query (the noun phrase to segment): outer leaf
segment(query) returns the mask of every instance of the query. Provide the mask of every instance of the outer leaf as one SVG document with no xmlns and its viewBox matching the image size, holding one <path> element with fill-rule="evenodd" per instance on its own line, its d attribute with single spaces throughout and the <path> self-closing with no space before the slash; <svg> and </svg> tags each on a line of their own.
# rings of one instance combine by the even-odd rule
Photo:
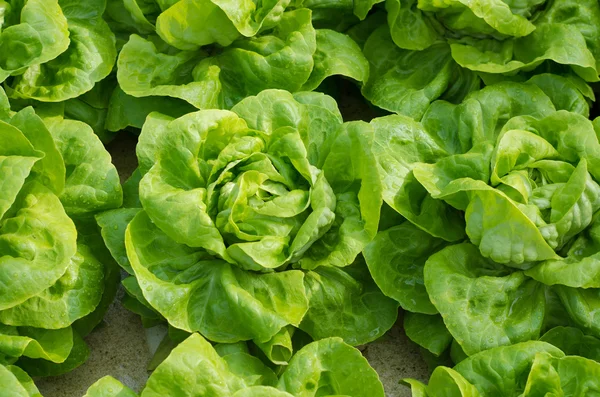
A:
<svg viewBox="0 0 600 397">
<path fill-rule="evenodd" d="M 382 336 L 395 323 L 397 316 L 397 303 L 383 295 L 370 278 L 362 260 L 358 260 L 355 264 L 342 270 L 338 268 L 323 266 L 305 274 L 305 284 L 309 301 L 309 308 L 299 327 L 317 340 L 332 336 L 339 336 L 347 343 L 354 346 L 370 342 Z"/>
<path fill-rule="evenodd" d="M 98 229 L 98 224 L 92 219 L 89 218 L 85 220 L 78 220 L 77 224 L 78 238 L 84 244 L 90 248 L 90 251 L 96 259 L 104 265 L 104 278 L 102 287 L 97 285 L 96 288 L 103 290 L 100 301 L 92 313 L 78 320 L 73 323 L 73 328 L 80 336 L 85 337 L 95 328 L 100 324 L 113 301 L 117 293 L 117 289 L 121 276 L 119 268 L 117 264 L 111 256 L 103 241 Z"/>
<path fill-rule="evenodd" d="M 66 214 L 58 198 L 50 190 L 32 181 L 22 188 L 14 204 L 3 218 L 0 237 L 0 267 L 4 270 L 0 274 L 0 309 L 7 309 L 24 301 L 48 288 L 62 276 L 70 264 L 70 260 L 76 251 L 76 227 Z M 35 255 L 28 254 L 35 251 Z"/>
<path fill-rule="evenodd" d="M 287 90 L 293 92 L 301 90 L 303 85 L 309 78 L 314 66 L 313 55 L 316 49 L 316 34 L 311 22 L 311 12 L 307 9 L 299 9 L 284 13 L 279 23 L 272 31 L 270 35 L 252 39 L 237 41 L 231 46 L 213 59 L 207 59 L 197 67 L 193 74 L 198 75 L 206 73 L 213 65 L 217 65 L 221 71 L 220 77 L 223 85 L 224 104 L 226 108 L 230 108 L 247 96 L 256 95 L 261 91 L 270 88 Z"/>
<path fill-rule="evenodd" d="M 43 358 L 39 359 L 25 357 L 21 357 L 16 363 L 25 370 L 32 376 L 40 377 L 57 376 L 67 373 L 82 365 L 89 358 L 90 350 L 86 343 L 78 333 L 74 331 L 73 334 L 73 344 L 68 356 L 64 361 L 59 363 L 53 362 Z"/>
<path fill-rule="evenodd" d="M 452 369 L 442 366 L 435 368 L 430 379 L 429 384 L 426 389 L 428 396 L 437 397 L 437 396 L 466 397 L 479 397 L 480 395 L 477 388 L 466 380 L 460 373 Z"/>
<path fill-rule="evenodd" d="M 222 357 L 228 365 L 228 369 L 248 386 L 259 385 L 275 385 L 277 382 L 277 378 L 274 372 L 268 367 L 258 358 L 247 353 L 239 352 L 223 354 Z"/>
<path fill-rule="evenodd" d="M 130 274 L 134 274 L 127 256 L 125 246 L 125 232 L 128 224 L 140 210 L 139 208 L 124 208 L 114 210 L 106 211 L 96 215 L 96 219 L 100 228 L 104 242 L 112 255 L 121 267 Z"/>
<path fill-rule="evenodd" d="M 235 393 L 232 397 L 291 397 L 292 395 L 286 392 L 280 391 L 272 387 L 266 386 L 252 386 L 252 387 L 240 390 Z"/>
<path fill-rule="evenodd" d="M 528 83 L 538 85 L 553 102 L 557 110 L 566 110 L 570 112 L 579 113 L 585 117 L 589 117 L 589 105 L 584 95 L 579 89 L 577 84 L 574 80 L 578 77 L 570 78 L 563 77 L 555 74 L 546 73 L 544 74 L 538 74 L 529 79 Z"/>
<path fill-rule="evenodd" d="M 411 392 L 413 397 L 426 397 L 428 396 L 426 390 L 427 386 L 421 382 L 417 380 L 413 379 L 404 379 L 400 382 L 411 388 Z"/>
<path fill-rule="evenodd" d="M 493 348 L 470 357 L 459 363 L 455 368 L 464 378 L 477 387 L 482 396 L 501 395 L 518 395 L 523 389 L 523 384 L 528 374 L 535 356 L 539 353 L 547 354 L 560 359 L 565 354 L 555 347 L 545 342 L 532 341 L 530 342 L 518 343 L 511 346 Z"/>
<path fill-rule="evenodd" d="M 404 327 L 406 334 L 412 341 L 428 350 L 436 356 L 440 356 L 450 345 L 452 341 L 452 335 L 448 332 L 441 316 L 437 315 L 426 315 L 418 313 L 405 312 L 404 317 Z"/>
<path fill-rule="evenodd" d="M 571 257 L 565 259 L 544 261 L 533 268 L 526 271 L 527 275 L 547 285 L 564 285 L 575 288 L 600 288 L 600 256 L 596 254 L 589 257 L 578 259 Z"/>
<path fill-rule="evenodd" d="M 213 0 L 184 0 L 178 2 L 161 14 L 157 20 L 157 31 L 166 42 L 175 47 L 185 50 L 194 50 L 201 46 L 216 43 L 222 46 L 228 46 L 241 35 L 248 37 L 255 36 L 264 23 L 268 28 L 278 21 L 290 0 L 277 1 L 273 0 L 257 4 L 253 2 Z"/>
<path fill-rule="evenodd" d="M 376 373 L 368 364 L 365 358 L 356 350 L 345 344 L 338 338 L 328 338 L 308 345 L 296 354 L 279 381 L 278 388 L 298 397 L 310 397 L 320 395 L 347 395 L 355 397 L 384 397 L 383 388 Z"/>
<path fill-rule="evenodd" d="M 357 44 L 348 36 L 328 29 L 327 29 L 320 29 L 316 31 L 316 50 L 313 57 L 315 65 L 309 78 L 300 89 L 310 91 L 315 89 L 328 77 L 334 75 L 340 75 L 351 78 L 361 83 L 367 82 L 369 74 L 369 65 Z"/>
<path fill-rule="evenodd" d="M 146 386 L 141 394 L 142 397 L 148 397 L 195 393 L 202 393 L 208 389 L 215 396 L 227 396 L 246 386 L 242 380 L 230 372 L 227 362 L 219 356 L 209 343 L 198 334 L 194 334 L 173 350 L 170 356 L 158 366 L 148 381 Z"/>
<path fill-rule="evenodd" d="M 448 247 L 431 256 L 424 267 L 425 283 L 432 302 L 440 312 L 449 331 L 460 344 L 468 355 L 497 346 L 501 346 L 539 338 L 544 316 L 544 291 L 541 285 L 535 281 L 526 279 L 522 272 L 512 273 L 505 267 L 482 257 L 476 247 L 470 244 L 461 244 Z"/>
<path fill-rule="evenodd" d="M 387 19 L 390 27 L 390 32 L 395 44 L 402 49 L 413 50 L 424 50 L 431 46 L 438 38 L 440 34 L 439 29 L 435 21 L 427 17 L 418 7 L 418 2 L 414 0 L 386 0 Z"/>
<path fill-rule="evenodd" d="M 57 363 L 64 362 L 68 357 L 73 346 L 73 332 L 70 327 L 57 330 L 47 330 L 29 327 L 12 327 L 4 325 L 0 325 L 0 352 L 5 356 L 17 358 L 23 356 L 31 358 L 40 358 Z"/>
<path fill-rule="evenodd" d="M 592 0 L 574 1 L 570 0 L 565 2 L 551 3 L 550 9 L 541 16 L 539 23 L 554 23 L 572 25 L 577 27 L 580 33 L 584 38 L 589 49 L 596 59 L 597 66 L 600 53 L 600 47 L 595 39 L 600 33 L 600 26 L 597 24 L 600 19 L 600 5 L 596 2 Z"/>
<path fill-rule="evenodd" d="M 580 357 L 574 356 L 570 356 L 559 358 L 546 353 L 539 353 L 537 357 L 532 370 L 532 375 L 537 363 L 542 369 L 538 375 L 547 379 L 551 376 L 547 374 L 554 372 L 556 380 L 553 382 L 557 384 L 560 378 L 560 386 L 565 396 L 583 396 L 600 391 L 600 363 Z M 551 366 L 552 371 L 546 370 Z"/>
<path fill-rule="evenodd" d="M 153 33 L 155 29 L 154 24 L 150 21 L 156 19 L 156 15 L 147 15 L 144 11 L 151 12 L 150 10 L 142 9 L 136 0 L 108 0 L 107 2 L 105 19 L 114 31 L 119 30 L 134 31 L 144 34 Z M 160 8 L 153 0 L 151 3 L 156 9 L 151 11 L 159 12 Z M 115 25 L 119 25 L 117 30 Z"/>
<path fill-rule="evenodd" d="M 591 359 L 596 361 L 600 361 L 600 339 L 592 336 L 586 335 L 579 329 L 572 327 L 555 327 L 544 334 L 540 339 L 557 347 L 563 351 L 567 355 L 579 356 Z"/>
<path fill-rule="evenodd" d="M 564 286 L 555 286 L 554 289 L 560 298 L 561 301 L 573 322 L 589 334 L 600 338 L 600 324 L 598 319 L 600 315 L 600 288 L 588 289 L 572 288 Z"/>
<path fill-rule="evenodd" d="M 66 210 L 70 215 L 79 216 L 119 207 L 122 203 L 122 190 L 116 168 L 111 162 L 111 158 L 99 139 L 87 125 L 81 122 L 70 120 L 47 119 L 46 123 L 64 160 L 69 171 L 66 177 L 65 188 L 60 197 Z"/>
<path fill-rule="evenodd" d="M 18 194 L 35 165 L 43 156 L 43 153 L 36 151 L 26 137 L 18 130 L 14 127 L 4 122 L 0 121 L 0 136 L 3 140 L 3 145 L 0 149 L 1 150 L 2 160 L 0 166 L 3 172 L 2 187 L 0 191 L 0 216 L 4 216 L 5 214 L 13 204 Z"/>
<path fill-rule="evenodd" d="M 287 365 L 293 354 L 292 337 L 296 328 L 288 326 L 283 328 L 274 336 L 270 340 L 266 342 L 255 341 L 255 343 L 271 362 L 278 365 Z"/>
<path fill-rule="evenodd" d="M 451 44 L 452 55 L 458 64 L 473 71 L 489 73 L 507 73 L 525 69 L 529 70 L 540 65 L 543 61 L 550 60 L 560 64 L 571 65 L 576 73 L 587 81 L 598 81 L 595 56 L 588 50 L 586 40 L 575 26 L 563 24 L 546 24 L 542 23 L 537 25 L 535 31 L 527 36 L 512 40 L 503 41 L 467 39 Z M 569 51 L 565 51 L 564 43 L 569 42 Z"/>
<path fill-rule="evenodd" d="M 374 280 L 383 293 L 399 302 L 403 309 L 414 312 L 428 314 L 434 314 L 438 312 L 431 303 L 424 284 L 423 273 L 425 262 L 430 255 L 444 245 L 443 240 L 437 239 L 408 222 L 391 228 L 378 234 L 371 244 L 367 246 L 364 252 L 365 259 Z"/>
<path fill-rule="evenodd" d="M 12 372 L 10 366 L 8 367 L 0 364 L 0 381 L 6 390 L 10 390 L 13 396 L 18 397 L 29 397 L 33 395 L 29 393 L 26 387 L 16 375 L 16 374 Z M 15 370 L 18 371 L 18 367 L 12 367 L 17 369 Z M 27 376 L 24 372 L 23 375 Z"/>
<path fill-rule="evenodd" d="M 369 37 L 364 46 L 364 53 L 370 65 L 370 74 L 368 82 L 364 85 L 362 92 L 364 96 L 377 106 L 387 110 L 403 114 L 418 120 L 422 117 L 430 103 L 439 98 L 448 88 L 455 64 L 450 55 L 450 49 L 446 43 L 437 43 L 423 51 L 405 50 L 395 47 L 391 37 L 385 26 L 381 26 Z"/>
<path fill-rule="evenodd" d="M 105 376 L 94 383 L 87 391 L 84 397 L 137 397 L 137 394 L 132 390 L 125 386 L 117 380 L 109 376 Z"/>
<path fill-rule="evenodd" d="M 28 374 L 20 368 L 15 366 L 6 366 L 5 368 L 9 370 L 19 382 L 23 386 L 27 393 L 26 395 L 30 397 L 41 397 L 40 393 L 34 382 Z"/>
<path fill-rule="evenodd" d="M 371 121 L 374 131 L 373 150 L 376 158 L 383 187 L 383 198 L 386 203 L 410 221 L 433 236 L 442 238 L 448 241 L 458 241 L 464 237 L 464 229 L 460 215 L 451 208 L 438 200 L 433 200 L 421 184 L 416 181 L 411 171 L 414 163 L 419 162 L 431 162 L 447 155 L 445 149 L 439 142 L 437 137 L 429 132 L 420 124 L 404 116 L 388 116 Z M 415 142 L 416 144 L 404 145 L 403 142 Z"/>
<path fill-rule="evenodd" d="M 132 35 L 119 54 L 117 65 L 117 75 L 120 87 L 126 93 L 135 97 L 156 96 L 168 96 L 184 100 L 198 108 L 220 108 L 219 94 L 221 90 L 221 84 L 219 80 L 219 69 L 213 66 L 201 74 L 192 75 L 192 71 L 196 65 L 203 57 L 203 53 L 187 51 L 172 54 L 166 46 L 146 40 L 136 35 Z"/>
<path fill-rule="evenodd" d="M 65 179 L 66 173 L 64 161 L 60 153 L 57 148 L 52 136 L 40 117 L 37 116 L 32 108 L 25 108 L 13 116 L 10 123 L 21 131 L 34 146 L 35 149 L 44 153 L 44 157 L 34 164 L 32 171 L 39 178 L 39 182 L 52 190 L 55 194 L 60 195 L 65 187 Z"/>
<path fill-rule="evenodd" d="M 125 93 L 120 87 L 116 87 L 110 99 L 108 111 L 106 118 L 106 128 L 110 131 L 119 131 L 131 127 L 141 129 L 148 115 L 155 111 L 174 117 L 180 117 L 188 113 L 192 112 L 195 108 L 186 102 L 174 98 L 162 97 L 158 96 L 154 97 L 146 97 L 136 98 Z"/>
</svg>

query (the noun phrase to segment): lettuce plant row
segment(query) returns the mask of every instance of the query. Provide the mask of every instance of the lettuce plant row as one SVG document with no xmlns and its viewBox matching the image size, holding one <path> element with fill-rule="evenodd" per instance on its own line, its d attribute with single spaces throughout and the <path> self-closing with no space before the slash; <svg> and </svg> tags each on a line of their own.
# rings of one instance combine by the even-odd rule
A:
<svg viewBox="0 0 600 397">
<path fill-rule="evenodd" d="M 0 0 L 0 396 L 41 396 L 36 379 L 61 375 L 82 366 L 91 353 L 85 338 L 100 325 L 114 300 L 139 316 L 144 327 L 168 328 L 147 369 L 152 373 L 144 386 L 128 384 L 127 373 L 92 380 L 80 390 L 88 397 L 170 396 L 217 397 L 378 397 L 393 395 L 358 349 L 385 336 L 401 315 L 403 329 L 430 367 L 429 380 L 397 377 L 414 397 L 600 396 L 600 125 L 595 99 L 600 79 L 600 3 L 596 0 L 265 0 Z M 136 151 L 127 154 L 138 167 L 122 184 L 108 149 L 127 134 L 137 137 Z"/>
</svg>

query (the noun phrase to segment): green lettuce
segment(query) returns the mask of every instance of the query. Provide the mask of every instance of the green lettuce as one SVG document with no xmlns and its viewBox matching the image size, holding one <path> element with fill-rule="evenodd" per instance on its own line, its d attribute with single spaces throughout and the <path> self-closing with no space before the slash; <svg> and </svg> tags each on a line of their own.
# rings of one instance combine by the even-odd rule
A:
<svg viewBox="0 0 600 397">
<path fill-rule="evenodd" d="M 4 14 L 4 24 L 0 21 L 3 32 L 0 36 L 0 51 L 13 66 L 0 66 L 0 82 L 4 82 L 6 92 L 10 98 L 13 109 L 19 110 L 32 105 L 40 116 L 57 115 L 89 124 L 104 143 L 109 142 L 114 136 L 114 130 L 108 131 L 105 127 L 110 94 L 115 90 L 116 78 L 110 76 L 116 61 L 115 36 L 103 18 L 106 5 L 106 0 L 92 0 L 83 5 L 71 0 L 48 1 L 28 0 L 0 3 L 0 14 Z"/>
<path fill-rule="evenodd" d="M 11 2 L 1 1 L 0 8 L 2 19 L 0 25 L 3 29 L 0 38 L 0 81 L 6 80 L 10 75 L 23 73 L 28 67 L 45 63 L 54 59 L 67 50 L 69 43 L 69 35 L 67 19 L 63 13 L 58 0 L 45 1 L 41 0 L 27 0 L 29 1 Z"/>
<path fill-rule="evenodd" d="M 0 182 L 3 187 L 0 196 L 0 280 L 0 364 L 15 364 L 36 376 L 56 375 L 69 371 L 84 362 L 90 352 L 82 339 L 100 322 L 115 294 L 119 276 L 114 262 L 105 248 L 97 226 L 91 217 L 96 213 L 121 206 L 122 192 L 117 173 L 108 154 L 90 127 L 83 123 L 58 117 L 40 118 L 30 106 L 16 112 L 6 108 L 0 117 L 1 154 L 0 159 Z M 0 88 L 0 102 L 9 103 Z"/>
<path fill-rule="evenodd" d="M 123 129 L 133 130 L 138 133 L 148 115 L 155 111 L 177 118 L 198 109 L 229 109 L 247 96 L 255 95 L 266 89 L 283 89 L 292 92 L 315 90 L 328 76 L 339 75 L 360 82 L 367 81 L 370 67 L 360 48 L 352 38 L 340 31 L 318 24 L 320 7 L 311 3 L 305 5 L 287 0 L 274 0 L 263 3 L 236 0 L 232 2 L 199 0 L 160 1 L 150 0 L 108 0 L 104 18 L 117 36 L 117 46 L 120 51 L 117 67 L 118 86 L 114 90 L 104 114 L 104 128 L 111 134 Z M 358 7 L 368 11 L 366 3 Z"/>
<path fill-rule="evenodd" d="M 101 81 L 110 74 L 116 59 L 115 37 L 108 25 L 102 18 L 106 4 L 104 0 L 94 0 L 86 1 L 85 5 L 73 0 L 28 0 L 7 3 L 2 1 L 0 8 L 5 10 L 4 24 L 0 38 L 0 81 L 7 81 L 10 97 L 32 99 L 44 102 L 60 102 L 77 97 L 91 90 L 97 82 Z"/>
<path fill-rule="evenodd" d="M 208 110 L 191 113 L 177 119 L 151 112 L 144 124 L 137 149 L 140 170 L 132 182 L 139 182 L 139 201 L 131 199 L 131 207 L 103 213 L 97 217 L 106 244 L 119 264 L 133 276 L 123 281 L 127 291 L 126 305 L 141 315 L 148 326 L 166 319 L 171 326 L 190 332 L 198 332 L 211 341 L 223 343 L 252 340 L 269 352 L 288 326 L 298 327 L 315 339 L 338 336 L 354 346 L 374 340 L 391 327 L 397 316 L 397 303 L 383 295 L 372 280 L 360 253 L 377 232 L 381 202 L 381 189 L 367 123 L 356 122 L 344 124 L 334 101 L 326 95 L 306 92 L 293 95 L 285 91 L 267 90 L 255 97 L 248 97 L 230 111 Z"/>
<path fill-rule="evenodd" d="M 600 337 L 598 317 L 598 236 L 600 201 L 600 144 L 592 123 L 585 115 L 590 111 L 581 92 L 564 77 L 544 74 L 523 83 L 498 83 L 473 93 L 458 105 L 443 101 L 433 102 L 419 123 L 405 116 L 394 115 L 372 120 L 374 150 L 383 186 L 383 199 L 406 220 L 381 231 L 364 251 L 366 261 L 375 281 L 384 293 L 398 301 L 403 308 L 413 313 L 406 317 L 405 326 L 409 337 L 436 356 L 453 349 L 469 356 L 488 349 L 538 339 L 549 329 L 558 326 L 574 327 L 590 337 Z M 558 93 L 549 87 L 560 87 L 564 90 Z"/>
<path fill-rule="evenodd" d="M 363 49 L 366 58 L 369 62 L 370 72 L 369 78 L 362 88 L 362 94 L 373 104 L 383 109 L 405 115 L 420 120 L 431 103 L 438 98 L 447 100 L 454 103 L 460 103 L 467 94 L 480 88 L 481 80 L 476 74 L 459 66 L 452 58 L 449 44 L 442 42 L 437 42 L 427 49 L 420 51 L 409 50 L 397 47 L 392 40 L 389 29 L 384 23 L 371 33 L 364 44 Z"/>
<path fill-rule="evenodd" d="M 363 50 L 371 66 L 369 79 L 362 89 L 362 94 L 376 106 L 420 120 L 432 101 L 440 98 L 458 105 L 469 92 L 479 90 L 483 81 L 486 85 L 507 80 L 522 81 L 548 70 L 578 81 L 582 92 L 591 92 L 585 82 L 599 81 L 600 59 L 600 47 L 597 42 L 600 32 L 600 6 L 596 0 L 572 1 L 559 1 L 531 0 L 517 2 L 504 0 L 465 1 L 461 0 L 436 1 L 430 0 L 386 0 L 385 22 L 377 12 L 350 29 L 351 37 L 362 36 L 364 41 Z"/>
<path fill-rule="evenodd" d="M 368 78 L 369 66 L 358 45 L 348 35 L 329 29 L 316 29 L 313 25 L 313 11 L 300 4 L 291 4 L 286 0 L 261 3 L 239 1 L 181 0 L 166 8 L 149 0 L 144 8 L 134 0 L 115 0 L 109 2 L 107 12 L 112 28 L 130 35 L 119 54 L 117 75 L 121 89 L 132 103 L 137 99 L 153 98 L 160 103 L 184 101 L 199 109 L 223 108 L 229 109 L 246 97 L 267 89 L 283 89 L 292 92 L 312 90 L 318 87 L 325 78 L 332 75 L 342 75 L 361 82 Z M 145 105 L 148 110 L 162 111 L 159 106 L 153 106 L 147 99 Z"/>
</svg>

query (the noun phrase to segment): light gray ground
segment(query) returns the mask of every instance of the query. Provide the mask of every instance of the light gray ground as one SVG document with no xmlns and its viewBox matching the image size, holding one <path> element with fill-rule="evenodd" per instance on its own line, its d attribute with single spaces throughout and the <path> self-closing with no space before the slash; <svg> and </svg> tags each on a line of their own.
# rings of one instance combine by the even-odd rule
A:
<svg viewBox="0 0 600 397">
<path fill-rule="evenodd" d="M 90 358 L 83 366 L 63 376 L 37 380 L 40 391 L 44 397 L 82 397 L 88 387 L 98 379 L 106 375 L 111 375 L 136 391 L 140 391 L 149 375 L 146 369 L 151 357 L 151 351 L 155 350 L 160 340 L 161 330 L 144 330 L 138 316 L 126 310 L 116 301 L 111 307 L 102 326 L 87 337 L 86 340 L 91 349 Z M 400 379 L 408 377 L 424 380 L 428 377 L 427 367 L 421 358 L 417 347 L 409 341 L 402 331 L 401 326 L 397 325 L 379 340 L 370 344 L 363 349 L 363 353 L 378 373 L 383 383 L 388 397 L 409 397 L 410 393 L 408 388 L 398 384 Z M 136 137 L 122 133 L 115 142 L 107 145 L 123 181 L 129 176 L 136 166 L 135 145 Z M 350 119 L 372 118 L 376 111 L 367 108 L 362 103 L 340 101 L 341 111 Z"/>
</svg>

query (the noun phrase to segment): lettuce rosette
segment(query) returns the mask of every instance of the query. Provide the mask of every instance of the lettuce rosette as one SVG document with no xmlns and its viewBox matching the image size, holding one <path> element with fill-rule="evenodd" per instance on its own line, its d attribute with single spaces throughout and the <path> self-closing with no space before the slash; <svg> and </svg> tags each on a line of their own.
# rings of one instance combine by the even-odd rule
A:
<svg viewBox="0 0 600 397">
<path fill-rule="evenodd" d="M 108 25 L 102 18 L 106 4 L 106 0 L 89 0 L 84 2 L 73 0 L 2 0 L 0 4 L 0 82 L 4 82 L 11 97 L 30 99 L 45 102 L 60 102 L 75 98 L 91 90 L 95 84 L 109 75 L 115 63 L 116 57 L 115 37 Z"/>
<path fill-rule="evenodd" d="M 375 281 L 385 294 L 397 300 L 408 313 L 404 319 L 407 336 L 437 357 L 452 351 L 452 357 L 469 356 L 490 348 L 538 339 L 545 331 L 558 326 L 571 326 L 592 337 L 600 337 L 600 322 L 597 313 L 600 306 L 598 218 L 600 207 L 600 144 L 592 123 L 582 114 L 588 111 L 585 99 L 575 86 L 568 89 L 568 78 L 541 74 L 527 84 L 507 83 L 492 85 L 470 95 L 459 106 L 442 101 L 433 102 L 421 122 L 397 115 L 372 120 L 374 151 L 382 179 L 383 197 L 389 210 L 402 216 L 401 222 L 380 232 L 365 251 L 365 258 Z M 544 92 L 544 86 L 560 84 L 565 90 L 551 97 Z"/>
<path fill-rule="evenodd" d="M 10 110 L 4 91 L 0 89 L 0 257 L 0 362 L 5 378 L 11 373 L 18 382 L 24 379 L 20 370 L 10 366 L 15 365 L 25 370 L 32 376 L 49 376 L 64 373 L 82 364 L 90 353 L 83 339 L 99 323 L 114 297 L 119 278 L 118 268 L 104 245 L 92 214 L 121 206 L 122 192 L 117 172 L 101 142 L 87 124 L 58 117 L 41 119 L 30 106 L 16 113 Z"/>
<path fill-rule="evenodd" d="M 108 3 L 106 18 L 124 43 L 119 55 L 117 75 L 119 84 L 111 101 L 107 126 L 111 131 L 126 126 L 140 128 L 150 111 L 157 111 L 178 117 L 183 114 L 171 114 L 169 109 L 185 109 L 187 113 L 196 109 L 230 109 L 242 99 L 268 89 L 282 89 L 292 92 L 315 90 L 327 76 L 340 75 L 362 82 L 368 78 L 368 64 L 357 44 L 347 35 L 328 29 L 317 29 L 313 26 L 311 10 L 285 0 L 263 2 L 239 1 L 228 2 L 207 0 L 156 1 L 152 0 L 113 0 Z"/>
<path fill-rule="evenodd" d="M 404 380 L 412 388 L 412 395 L 416 397 L 439 397 L 451 395 L 470 397 L 529 396 L 553 396 L 576 397 L 593 396 L 600 392 L 600 363 L 564 352 L 552 345 L 541 341 L 531 341 L 508 346 L 498 347 L 478 353 L 464 360 L 453 368 L 441 366 L 434 370 L 427 386 L 414 379 Z"/>
<path fill-rule="evenodd" d="M 370 33 L 363 50 L 371 66 L 370 78 L 363 88 L 363 95 L 375 105 L 387 110 L 420 119 L 432 101 L 442 99 L 459 104 L 470 91 L 479 89 L 482 79 L 487 84 L 509 80 L 524 81 L 534 73 L 540 73 L 540 69 L 569 76 L 587 91 L 586 82 L 598 82 L 600 67 L 600 6 L 596 0 L 571 0 L 557 1 L 535 0 L 520 1 L 498 0 L 473 1 L 453 0 L 444 1 L 422 0 L 388 0 L 384 3 L 387 14 L 369 16 L 377 22 L 363 23 L 353 29 L 363 35 Z"/>
<path fill-rule="evenodd" d="M 277 90 L 267 90 L 255 97 L 246 98 L 231 110 L 199 110 L 177 119 L 151 112 L 144 124 L 137 148 L 139 169 L 125 185 L 126 192 L 139 186 L 139 200 L 133 192 L 123 209 L 109 211 L 98 216 L 104 238 L 114 257 L 132 276 L 122 281 L 128 293 L 125 305 L 141 315 L 148 326 L 167 320 L 172 327 L 189 332 L 198 332 L 213 342 L 225 343 L 252 340 L 274 361 L 286 362 L 292 352 L 291 337 L 297 327 L 316 339 L 337 335 L 353 346 L 375 340 L 391 327 L 397 316 L 397 303 L 381 294 L 371 278 L 360 253 L 377 232 L 381 202 L 381 189 L 370 135 L 366 133 L 364 122 L 344 123 L 333 99 L 322 94 L 306 92 L 295 94 Z"/>
<path fill-rule="evenodd" d="M 250 354 L 245 343 L 212 345 L 198 334 L 193 334 L 175 348 L 151 375 L 140 395 L 140 397 L 185 395 L 223 397 L 280 397 L 303 396 L 308 397 L 327 396 L 370 397 L 384 397 L 384 391 L 378 376 L 358 350 L 346 344 L 340 338 L 330 338 L 308 344 L 300 349 L 279 376 L 259 358 Z M 86 397 L 136 397 L 136 393 L 112 377 L 108 376 L 99 380 L 89 388 Z"/>
<path fill-rule="evenodd" d="M 32 105 L 39 114 L 53 114 L 89 124 L 104 143 L 114 138 L 114 133 L 109 133 L 105 127 L 110 96 L 115 88 L 116 78 L 108 77 L 116 62 L 115 36 L 103 18 L 106 5 L 105 0 L 94 0 L 83 3 L 69 0 L 51 1 L 28 0 L 0 2 L 0 21 L 4 15 L 4 24 L 0 23 L 0 51 L 5 58 L 14 64 L 10 67 L 0 64 L 0 82 L 5 82 L 5 87 L 14 109 L 21 109 Z M 20 60 L 19 67 L 14 63 Z"/>
</svg>

